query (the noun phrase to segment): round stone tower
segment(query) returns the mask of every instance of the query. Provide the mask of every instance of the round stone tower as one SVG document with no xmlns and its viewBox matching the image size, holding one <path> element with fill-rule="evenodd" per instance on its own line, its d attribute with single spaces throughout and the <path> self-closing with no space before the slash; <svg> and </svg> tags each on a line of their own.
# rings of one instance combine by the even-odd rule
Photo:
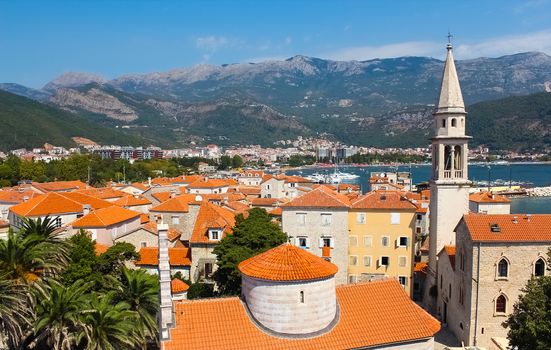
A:
<svg viewBox="0 0 551 350">
<path fill-rule="evenodd" d="M 266 330 L 284 336 L 302 336 L 306 337 L 316 335 L 332 328 L 338 318 L 338 308 L 336 298 L 334 277 L 338 270 L 337 266 L 296 246 L 287 243 L 241 262 L 238 267 L 242 275 L 242 297 L 248 308 L 250 314 L 258 324 Z"/>
</svg>

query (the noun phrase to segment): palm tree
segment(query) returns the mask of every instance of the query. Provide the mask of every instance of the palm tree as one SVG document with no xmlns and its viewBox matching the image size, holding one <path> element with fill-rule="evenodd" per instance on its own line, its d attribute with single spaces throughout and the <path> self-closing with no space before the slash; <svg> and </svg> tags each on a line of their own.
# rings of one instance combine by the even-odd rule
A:
<svg viewBox="0 0 551 350">
<path fill-rule="evenodd" d="M 124 302 L 128 304 L 131 311 L 137 312 L 138 318 L 138 334 L 140 338 L 142 348 L 146 348 L 147 340 L 156 342 L 158 331 L 158 327 L 156 318 L 159 308 L 159 285 L 157 277 L 148 273 L 143 270 L 131 270 L 123 267 L 119 290 L 116 296 L 116 300 Z"/>
<path fill-rule="evenodd" d="M 107 350 L 132 349 L 136 346 L 135 332 L 137 314 L 129 309 L 129 305 L 124 302 L 113 303 L 113 294 L 109 293 L 102 296 L 93 293 L 90 298 L 89 306 L 83 318 L 84 324 L 84 332 L 79 335 L 79 340 L 86 341 L 86 349 L 91 350 Z"/>
<path fill-rule="evenodd" d="M 35 343 L 44 343 L 50 348 L 57 350 L 66 349 L 73 349 L 76 345 L 76 332 L 82 328 L 82 319 L 86 304 L 85 300 L 86 292 L 91 285 L 78 281 L 69 286 L 64 286 L 54 280 L 50 280 L 39 288 L 35 288 L 36 306 L 36 318 L 34 328 Z"/>
<path fill-rule="evenodd" d="M 30 323 L 30 311 L 25 302 L 27 298 L 25 285 L 15 283 L 15 281 L 9 279 L 4 275 L 0 275 L 0 348 L 18 348 L 25 330 Z"/>
</svg>

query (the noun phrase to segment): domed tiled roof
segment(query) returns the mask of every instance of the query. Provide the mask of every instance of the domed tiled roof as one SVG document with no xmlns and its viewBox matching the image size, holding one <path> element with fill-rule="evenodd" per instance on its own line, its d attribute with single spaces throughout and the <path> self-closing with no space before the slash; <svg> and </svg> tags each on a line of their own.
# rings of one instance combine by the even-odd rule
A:
<svg viewBox="0 0 551 350">
<path fill-rule="evenodd" d="M 251 277 L 268 280 L 281 281 L 291 281 L 319 279 L 329 277 L 337 273 L 338 269 L 337 266 L 319 257 L 308 252 L 301 248 L 286 243 L 241 262 L 238 267 L 242 274 Z"/>
</svg>

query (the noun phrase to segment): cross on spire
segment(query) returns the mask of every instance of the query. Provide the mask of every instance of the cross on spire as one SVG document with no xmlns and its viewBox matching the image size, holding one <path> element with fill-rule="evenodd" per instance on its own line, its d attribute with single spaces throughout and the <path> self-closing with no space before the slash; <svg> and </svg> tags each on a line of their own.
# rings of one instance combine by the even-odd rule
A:
<svg viewBox="0 0 551 350">
<path fill-rule="evenodd" d="M 451 39 L 452 41 L 453 35 L 452 36 L 449 30 L 448 31 L 448 36 L 447 34 L 448 41 L 447 48 L 450 49 L 452 48 Z"/>
</svg>

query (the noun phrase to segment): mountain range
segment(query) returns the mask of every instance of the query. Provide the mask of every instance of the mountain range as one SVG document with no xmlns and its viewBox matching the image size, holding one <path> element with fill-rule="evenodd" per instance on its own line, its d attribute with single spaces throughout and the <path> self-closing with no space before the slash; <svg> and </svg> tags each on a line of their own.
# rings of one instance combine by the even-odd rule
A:
<svg viewBox="0 0 551 350">
<path fill-rule="evenodd" d="M 430 113 L 437 94 L 442 72 L 443 61 L 425 57 L 408 57 L 342 62 L 302 56 L 296 56 L 286 60 L 224 65 L 203 65 L 157 73 L 126 75 L 109 80 L 97 75 L 74 72 L 64 74 L 45 85 L 42 89 L 32 89 L 15 84 L 0 84 L 0 88 L 76 114 L 106 128 L 125 128 L 129 135 L 147 136 L 148 140 L 178 146 L 187 145 L 190 141 L 226 144 L 255 144 L 271 145 L 274 141 L 299 136 L 323 136 L 351 144 L 371 146 L 422 146 L 427 144 L 432 120 Z M 466 104 L 474 104 L 478 102 L 547 91 L 551 91 L 551 57 L 542 53 L 530 52 L 494 58 L 481 58 L 456 62 Z M 517 149 L 535 145 L 550 145 L 540 132 L 535 143 L 509 138 L 510 142 L 495 142 L 488 134 L 480 139 L 475 136 L 474 143 Z M 504 111 L 492 113 L 499 106 L 494 103 L 495 109 L 486 113 L 496 117 L 489 122 L 497 123 Z M 477 126 L 474 116 L 468 115 L 470 125 Z M 517 110 L 521 120 L 524 111 Z"/>
</svg>

